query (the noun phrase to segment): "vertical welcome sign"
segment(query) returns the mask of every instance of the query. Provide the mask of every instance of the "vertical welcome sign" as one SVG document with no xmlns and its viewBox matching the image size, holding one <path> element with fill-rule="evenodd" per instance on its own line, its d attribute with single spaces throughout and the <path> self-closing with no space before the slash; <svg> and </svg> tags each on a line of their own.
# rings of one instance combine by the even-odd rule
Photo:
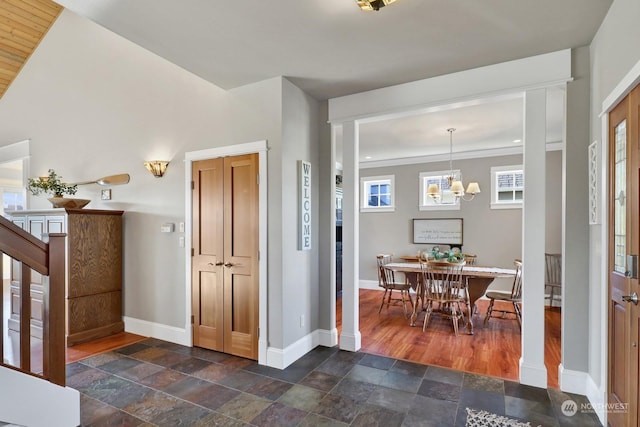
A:
<svg viewBox="0 0 640 427">
<path fill-rule="evenodd" d="M 299 239 L 298 246 L 298 250 L 311 250 L 311 164 L 305 161 L 299 160 L 298 163 L 299 193 L 299 216 L 298 220 L 299 228 L 298 233 Z"/>
</svg>

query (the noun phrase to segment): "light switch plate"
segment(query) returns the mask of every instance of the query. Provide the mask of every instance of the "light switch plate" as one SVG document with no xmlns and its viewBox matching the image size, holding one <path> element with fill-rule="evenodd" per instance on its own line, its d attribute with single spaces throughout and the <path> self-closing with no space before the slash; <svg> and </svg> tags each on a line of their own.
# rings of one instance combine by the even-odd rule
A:
<svg viewBox="0 0 640 427">
<path fill-rule="evenodd" d="M 111 189 L 105 189 L 101 190 L 101 199 L 104 200 L 111 200 Z"/>
</svg>

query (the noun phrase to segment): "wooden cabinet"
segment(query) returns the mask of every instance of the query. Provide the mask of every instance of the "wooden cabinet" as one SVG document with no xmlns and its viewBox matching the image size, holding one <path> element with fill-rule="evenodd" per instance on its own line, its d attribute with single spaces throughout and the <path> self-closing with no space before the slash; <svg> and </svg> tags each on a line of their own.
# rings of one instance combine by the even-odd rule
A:
<svg viewBox="0 0 640 427">
<path fill-rule="evenodd" d="M 6 212 L 14 223 L 39 238 L 48 233 L 67 233 L 66 244 L 66 302 L 67 320 L 66 325 L 67 347 L 77 344 L 116 333 L 125 330 L 122 318 L 122 211 L 79 209 L 50 209 Z M 42 338 L 43 290 L 42 276 L 32 270 L 32 278 L 30 286 L 31 300 L 31 336 Z M 19 316 L 20 312 L 20 271 L 19 264 L 13 260 L 11 271 L 11 288 L 9 329 L 20 330 Z"/>
</svg>

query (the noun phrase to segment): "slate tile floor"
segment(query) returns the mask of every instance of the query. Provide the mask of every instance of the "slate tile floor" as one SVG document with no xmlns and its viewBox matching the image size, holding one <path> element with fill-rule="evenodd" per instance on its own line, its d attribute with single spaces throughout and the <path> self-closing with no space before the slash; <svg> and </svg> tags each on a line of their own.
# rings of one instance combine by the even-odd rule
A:
<svg viewBox="0 0 640 427">
<path fill-rule="evenodd" d="M 112 352 L 101 354 L 67 366 L 67 385 L 81 391 L 81 421 L 83 426 L 302 426 L 464 426 L 466 422 L 466 407 L 480 409 L 530 422 L 534 426 L 601 426 L 594 414 L 580 412 L 572 417 L 561 415 L 560 404 L 570 398 L 579 404 L 587 402 L 585 397 L 520 385 L 509 381 L 361 353 L 344 352 L 334 348 L 318 347 L 284 370 L 261 366 L 253 361 L 202 349 L 185 347 L 154 339 L 147 339 Z"/>
</svg>

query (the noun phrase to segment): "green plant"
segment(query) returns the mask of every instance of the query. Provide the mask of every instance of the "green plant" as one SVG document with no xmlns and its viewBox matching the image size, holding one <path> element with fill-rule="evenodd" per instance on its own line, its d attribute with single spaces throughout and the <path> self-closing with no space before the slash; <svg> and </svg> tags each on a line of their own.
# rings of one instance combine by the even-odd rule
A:
<svg viewBox="0 0 640 427">
<path fill-rule="evenodd" d="M 46 194 L 51 194 L 55 197 L 60 197 L 64 194 L 74 195 L 77 191 L 77 185 L 69 185 L 63 182 L 61 176 L 57 175 L 53 169 L 49 169 L 47 177 L 29 178 L 27 188 L 33 195 Z"/>
</svg>

